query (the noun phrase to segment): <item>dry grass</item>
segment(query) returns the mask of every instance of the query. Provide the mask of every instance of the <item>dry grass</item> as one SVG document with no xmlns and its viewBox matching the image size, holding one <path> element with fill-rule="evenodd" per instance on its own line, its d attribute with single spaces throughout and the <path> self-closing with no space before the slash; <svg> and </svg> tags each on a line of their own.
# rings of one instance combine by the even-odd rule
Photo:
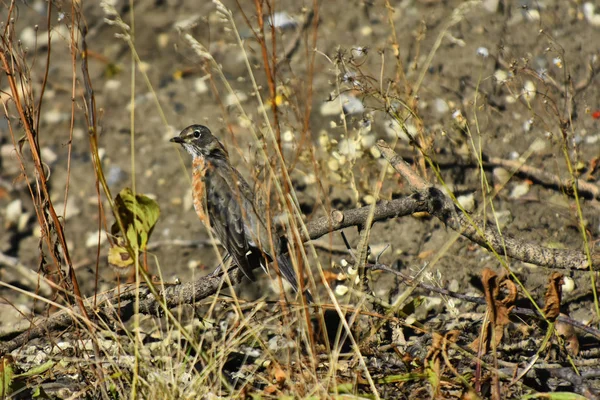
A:
<svg viewBox="0 0 600 400">
<path fill-rule="evenodd" d="M 251 100 L 242 103 L 237 86 L 203 41 L 192 34 L 194 26 L 178 26 L 186 56 L 205 74 L 233 139 L 232 117 L 244 122 L 255 156 L 254 186 L 264 192 L 271 220 L 281 214 L 294 268 L 317 300 L 311 306 L 303 295 L 291 298 L 278 274 L 272 276 L 278 302 L 264 298 L 250 302 L 239 296 L 227 273 L 216 296 L 168 308 L 165 292 L 170 261 L 148 253 L 145 241 L 132 240 L 114 192 L 107 181 L 100 143 L 101 106 L 97 105 L 93 88 L 102 84 L 90 77 L 87 25 L 78 1 L 57 12 L 69 19 L 67 43 L 72 67 L 70 129 L 62 139 L 68 145 L 67 177 L 71 175 L 71 148 L 77 122 L 85 120 L 99 220 L 88 222 L 132 263 L 134 286 L 128 286 L 119 307 L 130 308 L 128 321 L 119 319 L 121 312 L 106 306 L 98 289 L 99 269 L 108 257 L 98 245 L 95 254 L 95 287 L 92 297 L 83 297 L 64 232 L 68 195 L 77 188 L 67 178 L 63 197 L 57 201 L 49 192 L 49 174 L 40 153 L 48 134 L 40 123 L 52 63 L 52 17 L 57 11 L 49 1 L 45 51 L 30 52 L 16 39 L 20 35 L 16 2 L 1 5 L 7 12 L 2 31 L 0 87 L 10 89 L 1 93 L 10 139 L 41 230 L 39 245 L 39 279 L 53 289 L 48 297 L 2 282 L 3 287 L 44 305 L 46 316 L 61 311 L 74 323 L 68 332 L 50 332 L 34 356 L 16 351 L 2 358 L 6 386 L 0 386 L 0 397 L 17 398 L 43 390 L 50 376 L 63 376 L 65 393 L 51 392 L 58 397 L 123 398 L 416 398 L 515 398 L 539 392 L 525 375 L 543 365 L 545 356 L 560 359 L 561 375 L 552 376 L 575 384 L 571 374 L 584 366 L 573 347 L 578 338 L 566 317 L 558 318 L 561 300 L 560 277 L 552 275 L 544 299 L 515 272 L 496 205 L 505 188 L 522 170 L 514 168 L 500 186 L 490 181 L 485 130 L 480 123 L 490 107 L 480 87 L 485 81 L 483 62 L 472 95 L 456 108 L 453 130 L 437 136 L 422 116 L 419 101 L 426 77 L 443 39 L 475 9 L 479 2 L 464 2 L 447 17 L 430 47 L 422 48 L 425 31 L 416 35 L 411 65 L 404 64 L 391 4 L 386 1 L 390 34 L 389 49 L 341 48 L 329 55 L 318 48 L 319 3 L 314 3 L 295 39 L 306 56 L 303 68 L 284 68 L 280 54 L 288 55 L 279 31 L 268 23 L 278 9 L 272 1 L 241 4 L 232 9 L 215 0 L 215 15 L 243 60 L 245 79 L 251 83 Z M 589 287 L 596 317 L 600 319 L 592 241 L 578 189 L 578 152 L 572 143 L 576 130 L 573 112 L 576 96 L 586 85 L 572 85 L 565 65 L 564 76 L 550 80 L 520 62 L 506 61 L 500 53 L 497 62 L 512 73 L 501 85 L 530 116 L 543 122 L 551 140 L 560 147 L 570 187 L 562 187 L 571 203 L 589 273 Z M 377 206 L 397 195 L 400 180 L 416 196 L 434 188 L 428 179 L 446 194 L 466 222 L 458 229 L 449 222 L 456 216 L 435 216 L 456 231 L 434 254 L 424 254 L 411 277 L 380 264 L 386 248 L 372 255 Z M 331 193 L 341 188 L 350 195 L 352 207 L 368 206 L 368 213 L 343 260 L 328 254 L 302 239 L 310 236 L 295 186 L 296 175 L 318 188 L 313 215 L 333 215 Z M 150 94 L 166 133 L 172 130 L 155 85 L 137 48 L 134 11 L 126 21 L 109 2 L 101 3 L 105 18 L 129 50 L 131 72 L 129 146 L 132 194 L 139 188 L 139 140 L 136 136 L 136 89 L 142 85 Z M 443 287 L 448 280 L 440 266 L 464 236 L 490 251 L 490 264 L 505 272 L 510 279 L 483 270 L 483 297 L 476 298 Z M 367 110 L 360 119 L 341 114 L 339 138 L 310 132 L 316 59 L 326 60 L 334 76 L 332 100 L 343 110 L 349 97 L 360 100 Z M 445 154 L 458 158 L 466 153 L 479 180 L 477 207 L 469 208 L 456 195 L 441 166 Z M 365 144 L 375 138 L 374 121 L 388 120 L 397 131 L 388 147 L 401 151 L 411 148 L 412 169 L 380 159 L 383 147 Z M 520 362 L 510 358 L 501 336 L 536 332 L 533 352 L 527 352 L 528 343 L 516 349 Z M 439 298 L 449 316 L 436 326 L 423 322 L 434 300 Z M 377 269 L 398 280 L 384 296 L 376 284 Z M 476 314 L 476 323 L 457 323 L 461 305 Z M 157 312 L 145 314 L 139 307 L 148 298 L 156 299 Z M 251 54 L 241 30 L 248 30 L 261 55 Z M 40 366 L 15 376 L 6 372 L 36 363 Z M 578 394 L 594 394 L 589 382 L 579 382 Z M 488 221 L 493 221 L 500 246 L 490 240 Z M 533 145 L 519 156 L 523 166 L 535 152 Z M 222 249 L 213 242 L 215 265 L 223 259 Z M 523 92 L 531 78 L 544 90 Z M 244 146 L 231 146 L 230 152 L 245 159 Z M 438 147 L 441 140 L 456 146 L 444 154 Z M 565 58 L 558 44 L 544 32 L 558 56 Z M 158 267 L 159 284 L 148 273 L 151 264 Z M 597 341 L 597 324 L 586 332 Z M 183 154 L 181 174 L 189 176 Z M 511 312 L 524 318 L 519 322 L 506 316 Z M 65 204 L 62 214 L 54 209 L 59 201 Z M 481 304 L 478 314 L 469 304 Z M 47 55 L 42 68 L 39 54 Z M 143 234 L 151 235 L 154 223 Z"/>
</svg>

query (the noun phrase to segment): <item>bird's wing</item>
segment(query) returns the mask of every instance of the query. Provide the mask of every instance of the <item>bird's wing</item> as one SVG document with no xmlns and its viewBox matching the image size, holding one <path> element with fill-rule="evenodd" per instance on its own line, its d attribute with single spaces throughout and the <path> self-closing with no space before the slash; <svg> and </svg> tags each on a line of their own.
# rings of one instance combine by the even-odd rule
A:
<svg viewBox="0 0 600 400">
<path fill-rule="evenodd" d="M 211 226 L 215 234 L 225 248 L 231 256 L 236 265 L 240 268 L 249 279 L 254 280 L 253 268 L 248 259 L 248 253 L 250 250 L 245 229 L 244 219 L 242 209 L 240 205 L 240 196 L 236 192 L 232 190 L 232 173 L 226 168 L 210 168 L 207 170 L 206 183 L 206 193 L 207 209 Z"/>
</svg>

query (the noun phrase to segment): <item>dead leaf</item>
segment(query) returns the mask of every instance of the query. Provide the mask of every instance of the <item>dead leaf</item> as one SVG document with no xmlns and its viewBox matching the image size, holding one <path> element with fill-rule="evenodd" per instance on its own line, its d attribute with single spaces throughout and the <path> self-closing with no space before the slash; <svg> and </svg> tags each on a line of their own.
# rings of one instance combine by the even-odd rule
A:
<svg viewBox="0 0 600 400">
<path fill-rule="evenodd" d="M 275 380 L 275 381 L 279 386 L 280 387 L 285 383 L 286 379 L 287 376 L 285 372 L 278 363 L 273 363 L 271 373 Z"/>
<path fill-rule="evenodd" d="M 574 328 L 572 325 L 565 322 L 557 321 L 555 325 L 557 335 L 562 336 L 565 342 L 565 347 L 568 353 L 572 356 L 577 356 L 579 352 L 580 345 Z"/>
<path fill-rule="evenodd" d="M 471 343 L 470 348 L 474 351 L 479 352 L 480 350 L 484 353 L 488 351 L 494 337 L 494 346 L 498 345 L 502 339 L 504 331 L 504 327 L 510 322 L 509 315 L 514 306 L 518 293 L 516 285 L 505 276 L 498 277 L 496 273 L 489 268 L 485 268 L 482 272 L 482 283 L 484 287 L 485 297 L 487 308 L 487 317 L 482 328 L 480 336 Z M 504 292 L 507 292 L 503 298 L 500 294 Z M 501 289 L 505 289 L 501 293 Z"/>
<path fill-rule="evenodd" d="M 563 274 L 555 272 L 550 276 L 549 282 L 545 296 L 545 305 L 543 311 L 546 317 L 550 322 L 554 322 L 560 313 L 560 307 L 562 296 L 562 286 L 564 283 Z"/>
</svg>

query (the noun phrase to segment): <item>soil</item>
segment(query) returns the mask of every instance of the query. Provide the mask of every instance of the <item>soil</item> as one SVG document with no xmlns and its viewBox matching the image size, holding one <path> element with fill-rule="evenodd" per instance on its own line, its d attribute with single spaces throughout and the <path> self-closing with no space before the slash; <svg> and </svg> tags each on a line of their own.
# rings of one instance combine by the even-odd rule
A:
<svg viewBox="0 0 600 400">
<path fill-rule="evenodd" d="M 597 56 L 599 27 L 585 15 L 581 4 L 568 1 L 502 2 L 492 10 L 494 2 L 433 1 L 392 1 L 393 13 L 378 1 L 320 2 L 317 40 L 313 51 L 311 27 L 300 36 L 300 45 L 289 61 L 279 64 L 277 78 L 283 151 L 306 222 L 336 209 L 350 209 L 370 203 L 382 168 L 389 168 L 371 150 L 377 138 L 391 142 L 389 109 L 405 113 L 404 105 L 414 104 L 417 114 L 405 121 L 435 163 L 440 162 L 440 177 L 454 194 L 474 197 L 473 215 L 493 222 L 496 212 L 504 234 L 544 246 L 583 250 L 584 246 L 575 200 L 562 191 L 515 175 L 502 187 L 503 170 L 485 170 L 486 181 L 499 192 L 492 198 L 483 189 L 481 170 L 467 166 L 476 149 L 488 156 L 514 160 L 524 156 L 525 163 L 568 180 L 567 155 L 580 176 L 597 185 L 597 173 L 593 164 L 599 155 L 600 128 L 598 117 L 600 86 L 597 76 L 586 82 L 590 61 Z M 139 0 L 134 7 L 134 43 L 139 62 L 132 85 L 132 57 L 127 41 L 114 35 L 122 32 L 95 2 L 84 2 L 90 70 L 98 110 L 99 136 L 103 167 L 113 196 L 127 186 L 156 200 L 162 212 L 150 240 L 149 270 L 166 281 L 187 281 L 211 272 L 218 263 L 206 229 L 197 218 L 190 199 L 190 156 L 168 140 L 191 123 L 206 124 L 227 145 L 233 162 L 252 184 L 262 188 L 267 169 L 249 128 L 250 124 L 268 138 L 267 128 L 245 62 L 247 56 L 264 101 L 269 100 L 261 50 L 236 2 L 227 2 L 244 43 L 241 52 L 234 33 L 210 1 L 174 0 Z M 53 39 L 48 82 L 41 111 L 39 142 L 50 173 L 51 200 L 61 215 L 68 181 L 68 205 L 64 226 L 73 262 L 84 295 L 93 295 L 98 271 L 98 292 L 116 286 L 116 274 L 107 264 L 108 239 L 97 233 L 114 222 L 106 199 L 100 194 L 104 215 L 100 213 L 85 118 L 80 63 L 74 64 L 77 75 L 74 126 L 70 139 L 72 61 L 68 43 L 69 6 L 58 1 L 50 17 Z M 411 274 L 426 268 L 425 280 L 457 292 L 482 295 L 480 277 L 483 269 L 503 270 L 497 258 L 447 228 L 438 220 L 418 215 L 375 224 L 371 234 L 372 258 L 386 248 L 378 261 Z M 0 233 L 0 251 L 35 271 L 40 265 L 39 227 L 28 187 L 23 179 L 5 119 L 1 120 L 0 203 L 4 229 Z M 17 28 L 31 64 L 33 89 L 39 95 L 47 47 L 43 44 L 47 23 L 46 2 L 18 3 Z M 574 280 L 575 290 L 564 293 L 564 312 L 585 323 L 594 319 L 589 273 L 561 271 Z M 510 259 L 506 263 L 541 305 L 551 270 Z M 395 148 L 425 179 L 441 187 L 441 182 L 414 145 L 400 138 Z M 323 243 L 338 248 L 344 244 L 339 233 L 319 239 L 319 259 L 325 269 L 343 273 L 342 261 L 351 255 L 327 251 Z M 247 116 L 241 114 L 219 74 L 190 47 L 183 34 L 189 33 L 207 48 L 237 94 Z M 600 229 L 597 200 L 580 199 L 588 242 L 593 246 Z M 395 173 L 387 171 L 379 198 L 389 199 L 410 194 L 410 189 Z M 241 298 L 252 299 L 264 294 L 276 298 L 265 275 L 255 283 L 247 282 L 235 290 Z M 301 25 L 313 2 L 279 1 L 276 11 L 285 11 Z M 373 273 L 375 293 L 387 301 L 397 294 L 393 289 L 397 283 L 384 272 Z M 340 93 L 360 101 L 365 110 L 340 117 L 335 108 Z M 34 289 L 9 267 L 0 266 L 0 276 L 5 283 Z M 276 41 L 283 49 L 296 39 L 298 27 L 276 29 Z M 575 94 L 573 111 L 562 135 L 560 118 L 568 121 L 569 99 L 563 87 L 585 83 Z M 0 297 L 15 305 L 32 303 L 11 289 L 0 287 Z M 449 313 L 445 302 L 434 301 L 436 294 L 425 294 L 432 302 L 427 308 L 428 315 Z M 125 23 L 131 26 L 132 12 L 125 0 L 114 5 Z M 251 27 L 258 25 L 253 2 L 241 2 Z M 6 210 L 16 200 L 22 201 L 21 226 Z M 381 85 L 390 95 L 387 106 L 375 92 Z M 356 229 L 345 232 L 353 247 L 359 243 Z M 22 135 L 15 113 L 10 115 L 15 135 Z M 345 144 L 359 142 L 354 161 Z M 31 27 L 38 26 L 39 42 L 31 42 Z M 266 140 L 270 162 L 277 162 L 270 142 Z M 135 121 L 131 123 L 131 93 L 135 98 Z M 1 90 L 7 91 L 6 79 L 0 78 Z M 0 324 L 15 324 L 14 320 L 1 319 Z M 273 120 L 269 103 L 265 113 Z M 195 246 L 179 245 L 191 239 Z M 194 26 L 178 31 L 186 23 Z M 135 140 L 132 152 L 132 125 Z"/>
</svg>

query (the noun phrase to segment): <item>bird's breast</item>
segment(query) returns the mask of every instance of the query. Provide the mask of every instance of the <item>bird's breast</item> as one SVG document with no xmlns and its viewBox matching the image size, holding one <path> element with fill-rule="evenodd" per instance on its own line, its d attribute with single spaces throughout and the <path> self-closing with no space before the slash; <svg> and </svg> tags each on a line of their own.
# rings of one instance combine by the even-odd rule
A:
<svg viewBox="0 0 600 400">
<path fill-rule="evenodd" d="M 205 190 L 206 186 L 204 181 L 206 173 L 207 166 L 204 158 L 200 157 L 195 157 L 193 160 L 192 188 L 193 204 L 195 210 L 198 216 L 204 224 L 209 225 L 209 220 L 206 214 L 204 206 Z"/>
</svg>

